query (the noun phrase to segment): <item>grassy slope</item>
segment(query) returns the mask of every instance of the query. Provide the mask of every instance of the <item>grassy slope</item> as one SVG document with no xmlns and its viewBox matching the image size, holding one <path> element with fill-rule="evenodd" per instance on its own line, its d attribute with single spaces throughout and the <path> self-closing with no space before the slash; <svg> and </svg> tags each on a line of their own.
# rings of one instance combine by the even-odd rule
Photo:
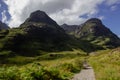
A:
<svg viewBox="0 0 120 80">
<path fill-rule="evenodd" d="M 118 49 L 109 50 L 99 51 L 94 53 L 98 53 L 96 54 L 92 54 L 92 55 L 89 59 L 89 60 L 95 71 L 96 77 L 97 80 L 120 80 L 120 48 L 116 48 Z"/>
<path fill-rule="evenodd" d="M 7 60 L 9 64 L 1 64 L 0 71 L 0 80 L 51 80 L 49 79 L 54 80 L 66 80 L 70 79 L 73 75 L 74 74 L 80 71 L 82 67 L 82 62 L 84 58 L 86 55 L 83 51 L 79 50 L 74 50 L 72 51 L 68 51 L 49 53 L 46 54 L 41 56 L 31 57 L 27 57 L 19 56 L 8 58 Z"/>
<path fill-rule="evenodd" d="M 8 64 L 1 64 L 0 71 L 0 80 L 36 80 L 40 80 L 38 79 L 45 80 L 69 80 L 73 75 L 74 74 L 78 72 L 82 69 L 82 63 L 85 57 L 86 57 L 86 53 L 80 50 L 72 50 L 74 51 L 69 51 L 57 52 L 47 53 L 43 55 L 34 57 L 16 56 L 9 58 L 7 58 L 7 60 Z M 89 59 L 88 59 L 90 63 L 93 67 L 95 71 L 96 79 L 99 80 L 119 80 L 120 78 L 120 48 L 116 48 L 118 49 L 109 50 L 105 50 L 94 52 L 92 53 L 97 53 L 89 56 Z"/>
</svg>

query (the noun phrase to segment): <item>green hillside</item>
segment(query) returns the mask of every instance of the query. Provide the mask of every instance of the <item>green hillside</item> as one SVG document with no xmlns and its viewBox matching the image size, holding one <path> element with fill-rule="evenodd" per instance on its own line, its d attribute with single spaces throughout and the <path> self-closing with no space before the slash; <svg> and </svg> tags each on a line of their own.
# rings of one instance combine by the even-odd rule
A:
<svg viewBox="0 0 120 80">
<path fill-rule="evenodd" d="M 0 64 L 1 65 L 0 70 L 0 79 L 3 80 L 51 80 L 49 79 L 56 80 L 69 80 L 75 73 L 79 72 L 82 68 L 82 64 L 83 60 L 86 55 L 87 54 L 80 50 L 75 50 L 73 51 L 69 51 L 57 52 L 47 53 L 40 56 L 33 57 L 17 56 L 11 57 L 6 59 L 7 63 Z"/>
</svg>

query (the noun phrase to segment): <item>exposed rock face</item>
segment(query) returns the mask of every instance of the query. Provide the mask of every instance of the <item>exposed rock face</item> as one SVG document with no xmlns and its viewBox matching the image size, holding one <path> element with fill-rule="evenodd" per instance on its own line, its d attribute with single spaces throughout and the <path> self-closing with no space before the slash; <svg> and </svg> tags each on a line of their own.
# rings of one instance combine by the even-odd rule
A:
<svg viewBox="0 0 120 80">
<path fill-rule="evenodd" d="M 71 35 L 75 35 L 81 27 L 80 25 L 70 25 L 64 24 L 60 26 L 67 32 L 65 33 L 67 33 Z"/>
<path fill-rule="evenodd" d="M 30 22 L 39 23 L 43 23 L 53 25 L 57 25 L 57 23 L 48 16 L 45 12 L 38 10 L 30 14 L 30 17 L 24 22 L 27 23 L 32 23 Z"/>
<path fill-rule="evenodd" d="M 95 36 L 108 36 L 112 34 L 113 36 L 113 33 L 109 30 L 111 29 L 109 29 L 102 24 L 101 20 L 95 18 L 91 18 L 93 19 L 90 19 L 87 21 L 81 26 L 80 33 L 77 33 L 81 36 L 80 37 L 88 36 L 86 35 L 93 34 Z"/>
<path fill-rule="evenodd" d="M 0 20 L 0 30 L 5 30 L 10 28 L 4 23 L 3 24 Z"/>
<path fill-rule="evenodd" d="M 35 37 L 36 35 L 36 39 L 38 37 L 39 39 L 44 41 L 48 41 L 50 40 L 51 42 L 51 39 L 53 43 L 54 41 L 55 40 L 60 41 L 58 40 L 63 40 L 69 36 L 65 33 L 64 29 L 63 29 L 53 20 L 44 12 L 42 11 L 37 10 L 39 11 L 36 11 L 32 13 L 31 14 L 30 16 L 20 27 L 24 29 L 25 32 L 27 32 L 27 34 L 31 39 L 31 37 Z"/>
<path fill-rule="evenodd" d="M 92 42 L 90 43 L 99 44 L 97 45 L 102 45 L 103 46 L 104 45 L 108 47 L 115 47 L 120 45 L 120 39 L 108 28 L 104 25 L 103 26 L 102 21 L 96 18 L 92 18 L 92 19 L 87 20 L 81 27 L 78 34 L 77 35 L 82 39 L 87 40 Z"/>
<path fill-rule="evenodd" d="M 56 30 L 56 32 L 60 32 L 65 33 L 64 29 L 63 29 L 53 20 L 44 12 L 39 10 L 37 11 L 36 11 L 32 13 L 31 13 L 30 17 L 26 19 L 26 20 L 23 24 L 22 23 L 20 27 L 23 28 L 25 28 L 26 32 L 27 31 L 31 28 L 32 30 L 35 26 L 36 28 L 40 28 L 41 29 L 46 27 L 47 28 L 48 27 L 52 29 Z M 33 25 L 34 27 L 32 27 Z M 54 30 L 53 32 L 55 32 Z M 34 28 L 34 30 L 35 30 L 35 29 Z M 51 32 L 52 32 L 52 31 L 51 30 Z"/>
</svg>

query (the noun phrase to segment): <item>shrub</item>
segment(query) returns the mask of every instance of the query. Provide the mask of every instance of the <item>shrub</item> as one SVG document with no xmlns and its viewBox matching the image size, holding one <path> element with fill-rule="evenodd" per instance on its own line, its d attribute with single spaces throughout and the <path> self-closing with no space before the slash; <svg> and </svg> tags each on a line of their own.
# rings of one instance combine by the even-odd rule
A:
<svg viewBox="0 0 120 80">
<path fill-rule="evenodd" d="M 4 68 L 0 68 L 0 79 L 5 80 L 17 80 L 18 74 L 18 68 L 14 66 L 15 67 Z"/>
</svg>

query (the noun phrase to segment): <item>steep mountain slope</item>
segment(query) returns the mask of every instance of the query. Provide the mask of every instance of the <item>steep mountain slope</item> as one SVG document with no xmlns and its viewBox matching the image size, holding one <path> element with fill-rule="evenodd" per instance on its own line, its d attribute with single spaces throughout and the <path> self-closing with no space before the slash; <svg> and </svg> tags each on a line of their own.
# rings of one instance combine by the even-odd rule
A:
<svg viewBox="0 0 120 80">
<path fill-rule="evenodd" d="M 69 25 L 65 25 L 65 24 L 61 26 L 66 32 L 67 33 L 71 35 L 71 34 L 78 38 L 82 39 L 80 40 L 85 40 L 90 42 L 91 43 L 95 45 L 97 45 L 101 46 L 105 48 L 113 48 L 119 46 L 120 46 L 120 39 L 108 28 L 103 24 L 102 25 L 102 21 L 96 18 L 92 18 L 88 20 L 84 23 L 80 25 L 74 25 L 76 26 Z"/>
<path fill-rule="evenodd" d="M 84 41 L 76 38 L 65 33 L 65 30 L 59 26 L 56 22 L 49 17 L 45 12 L 39 10 L 32 13 L 31 13 L 30 17 L 26 19 L 26 21 L 17 28 L 15 28 L 8 30 L 3 31 L 5 32 L 0 31 L 2 35 L 3 33 L 4 35 L 0 40 L 0 50 L 2 54 L 2 52 L 5 54 L 9 54 L 9 52 L 11 52 L 15 54 L 16 56 L 16 54 L 28 56 L 38 55 L 42 54 L 43 51 L 47 52 L 56 51 L 66 51 L 76 49 L 81 49 L 85 51 L 86 52 L 90 52 L 96 50 L 101 49 L 101 47 L 95 45 L 88 42 L 89 41 Z M 6 52 L 8 53 L 4 53 L 4 50 Z"/>
<path fill-rule="evenodd" d="M 67 33 L 71 35 L 75 35 L 78 29 L 79 30 L 81 27 L 78 25 L 72 25 L 64 24 L 60 26 L 67 32 L 65 33 Z"/>
<path fill-rule="evenodd" d="M 30 17 L 27 19 L 26 20 L 24 23 L 24 24 L 27 23 L 45 23 L 46 24 L 58 26 L 56 22 L 49 17 L 45 12 L 38 10 L 30 14 Z"/>
<path fill-rule="evenodd" d="M 1 30 L 5 29 L 3 30 L 8 29 L 10 28 L 4 23 L 3 24 L 0 20 L 0 30 Z"/>
<path fill-rule="evenodd" d="M 10 29 L 8 35 L 7 33 L 5 38 L 1 39 L 2 45 L 1 50 L 8 50 L 19 53 L 25 55 L 27 54 L 28 56 L 29 54 L 32 55 L 39 53 L 40 53 L 41 49 L 43 51 L 57 51 L 70 50 L 70 47 L 68 41 L 69 43 L 70 38 L 60 26 L 48 16 L 45 12 L 41 11 L 37 11 L 33 12 L 27 20 L 18 28 Z"/>
<path fill-rule="evenodd" d="M 93 19 L 90 19 L 83 24 L 80 29 L 77 35 L 81 38 L 81 39 L 90 41 L 91 43 L 99 45 L 110 48 L 120 46 L 120 40 L 112 31 L 102 24 L 101 20 L 100 20 L 96 18 L 91 18 Z"/>
</svg>

